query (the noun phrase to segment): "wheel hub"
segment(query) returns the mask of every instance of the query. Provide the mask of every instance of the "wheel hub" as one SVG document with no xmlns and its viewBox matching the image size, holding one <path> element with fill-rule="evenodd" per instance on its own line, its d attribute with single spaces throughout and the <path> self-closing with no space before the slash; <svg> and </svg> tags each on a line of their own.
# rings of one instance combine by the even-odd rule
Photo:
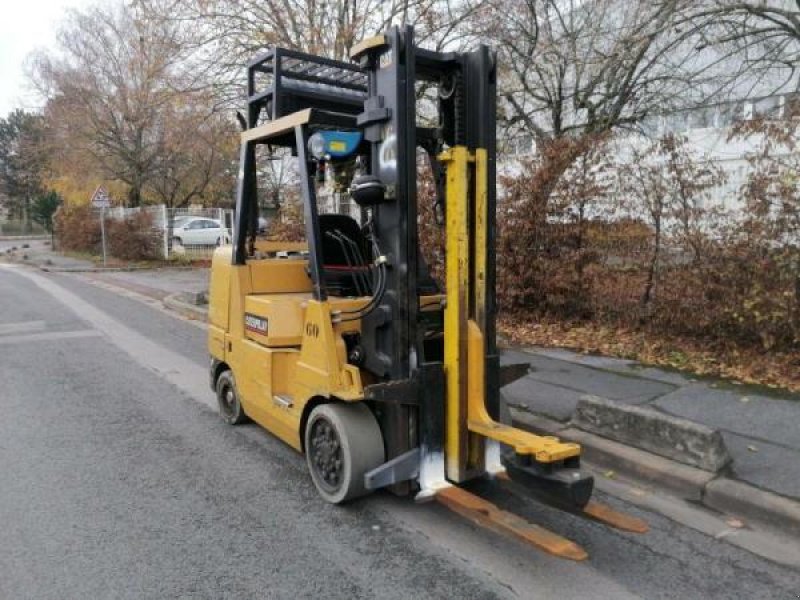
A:
<svg viewBox="0 0 800 600">
<path fill-rule="evenodd" d="M 326 419 L 319 419 L 313 426 L 311 441 L 312 463 L 323 485 L 333 491 L 340 487 L 342 480 L 342 469 L 343 465 L 341 444 L 337 433 L 331 424 Z"/>
<path fill-rule="evenodd" d="M 223 410 L 228 414 L 231 414 L 235 406 L 236 399 L 234 391 L 231 386 L 226 386 L 222 391 L 221 395 L 222 405 Z"/>
</svg>

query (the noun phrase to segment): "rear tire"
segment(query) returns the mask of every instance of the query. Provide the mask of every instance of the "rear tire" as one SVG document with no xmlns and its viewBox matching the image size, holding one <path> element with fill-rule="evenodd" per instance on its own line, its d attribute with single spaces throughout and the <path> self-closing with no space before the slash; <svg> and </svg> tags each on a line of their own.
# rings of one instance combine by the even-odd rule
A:
<svg viewBox="0 0 800 600">
<path fill-rule="evenodd" d="M 248 419 L 241 404 L 232 371 L 226 370 L 221 373 L 218 378 L 216 384 L 216 391 L 220 415 L 225 422 L 231 425 L 238 425 L 247 422 Z"/>
<path fill-rule="evenodd" d="M 364 477 L 366 473 L 382 464 L 385 456 L 382 435 L 376 419 L 365 404 L 330 403 L 317 406 L 311 413 L 304 433 L 306 458 L 311 477 L 320 495 L 328 502 L 338 504 L 369 494 L 364 484 Z"/>
</svg>

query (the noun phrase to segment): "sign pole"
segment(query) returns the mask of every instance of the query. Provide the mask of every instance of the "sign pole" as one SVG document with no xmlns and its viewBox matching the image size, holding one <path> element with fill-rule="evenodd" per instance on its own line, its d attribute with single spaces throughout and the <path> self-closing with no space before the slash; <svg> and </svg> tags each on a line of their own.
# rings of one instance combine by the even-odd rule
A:
<svg viewBox="0 0 800 600">
<path fill-rule="evenodd" d="M 104 222 L 104 215 L 105 207 L 100 207 L 100 216 L 101 236 L 102 244 L 103 260 L 103 264 L 105 268 L 107 265 L 106 240 Z"/>
</svg>

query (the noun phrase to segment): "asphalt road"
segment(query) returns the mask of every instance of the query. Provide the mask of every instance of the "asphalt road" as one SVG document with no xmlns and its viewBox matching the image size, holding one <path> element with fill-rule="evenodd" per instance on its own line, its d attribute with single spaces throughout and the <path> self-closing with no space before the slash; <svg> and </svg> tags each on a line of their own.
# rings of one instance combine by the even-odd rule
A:
<svg viewBox="0 0 800 600">
<path fill-rule="evenodd" d="M 207 384 L 204 329 L 142 302 L 102 289 L 75 275 L 45 274 L 24 268 L 0 266 L 0 565 L 0 599 L 93 598 L 615 598 L 796 598 L 800 592 L 800 573 L 609 497 L 601 500 L 649 520 L 651 532 L 643 536 L 622 533 L 532 504 L 514 506 L 527 517 L 580 543 L 592 557 L 581 564 L 558 559 L 474 526 L 436 504 L 420 505 L 382 493 L 344 507 L 329 506 L 316 495 L 301 456 L 254 425 L 232 428 L 223 424 L 212 409 L 213 399 Z"/>
</svg>

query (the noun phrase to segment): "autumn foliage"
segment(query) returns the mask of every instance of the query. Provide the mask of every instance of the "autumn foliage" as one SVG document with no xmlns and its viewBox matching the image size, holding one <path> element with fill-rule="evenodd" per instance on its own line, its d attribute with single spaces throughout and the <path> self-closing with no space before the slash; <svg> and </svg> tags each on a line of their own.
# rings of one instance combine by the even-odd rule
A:
<svg viewBox="0 0 800 600">
<path fill-rule="evenodd" d="M 267 238 L 274 241 L 297 242 L 305 241 L 306 237 L 304 220 L 301 206 L 299 200 L 291 198 L 285 201 L 280 207 L 276 216 L 272 219 L 268 225 L 266 233 Z"/>
<path fill-rule="evenodd" d="M 164 233 L 154 228 L 152 217 L 148 213 L 141 212 L 129 215 L 121 219 L 105 217 L 105 226 L 107 249 L 108 254 L 118 259 L 128 261 L 157 259 L 161 257 L 161 244 Z M 54 231 L 60 250 L 99 255 L 102 251 L 102 241 L 99 213 L 87 206 L 69 206 L 61 208 L 56 214 L 54 221 Z"/>
<path fill-rule="evenodd" d="M 63 206 L 57 212 L 54 219 L 54 231 L 58 244 L 59 249 L 66 251 L 96 253 L 100 251 L 101 241 L 101 232 L 100 223 L 89 206 Z"/>
<path fill-rule="evenodd" d="M 152 216 L 147 213 L 139 212 L 127 216 L 121 219 L 107 219 L 106 224 L 106 232 L 108 243 L 108 250 L 113 257 L 126 261 L 147 260 L 154 260 L 162 257 L 163 231 L 154 229 Z"/>
<path fill-rule="evenodd" d="M 741 192 L 741 206 L 735 214 L 714 208 L 708 201 L 711 190 L 722 182 L 723 175 L 695 162 L 680 139 L 662 139 L 625 166 L 615 168 L 612 178 L 600 144 L 589 147 L 573 164 L 547 199 L 534 192 L 540 174 L 536 164 L 528 163 L 522 172 L 503 180 L 506 193 L 499 210 L 498 291 L 502 308 L 514 314 L 599 323 L 693 337 L 721 347 L 742 345 L 767 350 L 797 350 L 800 346 L 800 249 L 798 245 L 798 199 L 795 165 L 779 163 L 769 146 L 752 159 L 751 174 Z"/>
<path fill-rule="evenodd" d="M 588 145 L 547 197 L 535 191 L 541 176 L 541 158 L 521 163 L 519 171 L 499 178 L 503 190 L 498 209 L 498 297 L 505 329 L 522 342 L 561 345 L 648 360 L 751 380 L 800 386 L 796 375 L 800 366 L 800 197 L 798 177 L 800 162 L 795 151 L 797 124 L 751 123 L 732 134 L 756 141 L 745 183 L 737 192 L 737 207 L 726 209 L 712 200 L 712 192 L 725 181 L 725 175 L 692 156 L 685 141 L 674 137 L 653 142 L 627 163 L 612 167 L 603 143 Z"/>
<path fill-rule="evenodd" d="M 732 134 L 759 141 L 749 161 L 749 174 L 743 187 L 735 191 L 737 206 L 726 209 L 715 200 L 726 175 L 693 155 L 687 140 L 675 135 L 644 143 L 622 163 L 611 139 L 597 137 L 558 143 L 498 174 L 497 292 L 502 330 L 518 343 L 566 346 L 755 381 L 800 387 L 800 218 L 800 195 L 797 177 L 800 160 L 792 150 L 795 136 L 786 133 L 787 123 L 777 131 L 765 130 L 763 122 Z M 420 245 L 436 278 L 442 281 L 444 230 L 436 221 L 434 184 L 425 166 L 418 173 Z M 567 158 L 567 165 L 560 164 L 558 155 Z M 555 178 L 548 169 L 562 171 Z"/>
</svg>

